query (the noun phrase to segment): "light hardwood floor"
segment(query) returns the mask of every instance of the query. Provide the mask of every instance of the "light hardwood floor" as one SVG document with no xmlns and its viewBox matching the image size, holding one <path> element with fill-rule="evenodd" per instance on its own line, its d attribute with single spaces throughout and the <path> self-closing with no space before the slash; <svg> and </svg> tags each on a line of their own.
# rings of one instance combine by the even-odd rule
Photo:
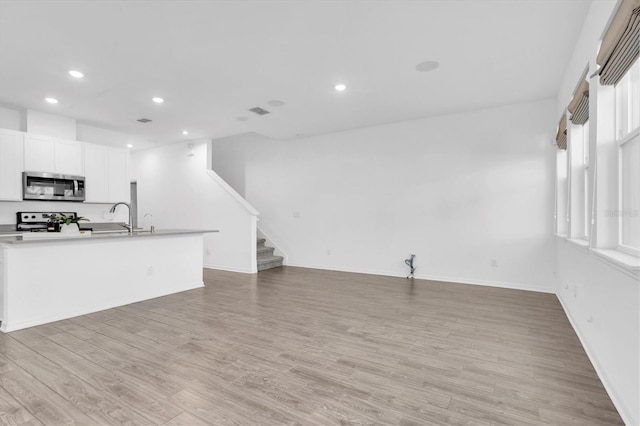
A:
<svg viewBox="0 0 640 426">
<path fill-rule="evenodd" d="M 285 267 L 251 275 L 205 270 L 205 288 L 194 290 L 0 336 L 0 424 L 278 425 L 285 424 L 317 425 L 350 424 L 413 425 L 504 425 L 609 425 L 622 423 L 554 295 L 495 288 Z"/>
</svg>

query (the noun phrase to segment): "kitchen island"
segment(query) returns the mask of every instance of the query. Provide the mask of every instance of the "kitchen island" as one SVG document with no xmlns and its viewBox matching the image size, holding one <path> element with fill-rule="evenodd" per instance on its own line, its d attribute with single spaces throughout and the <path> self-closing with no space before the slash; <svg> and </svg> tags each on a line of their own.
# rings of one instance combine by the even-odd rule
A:
<svg viewBox="0 0 640 426">
<path fill-rule="evenodd" d="M 64 236 L 39 239 L 16 236 L 0 236 L 0 331 L 7 332 L 60 320 L 191 289 L 203 287 L 202 271 L 203 267 L 203 233 L 218 232 L 214 230 L 157 230 L 153 233 L 147 232 L 93 234 L 89 236 Z"/>
</svg>

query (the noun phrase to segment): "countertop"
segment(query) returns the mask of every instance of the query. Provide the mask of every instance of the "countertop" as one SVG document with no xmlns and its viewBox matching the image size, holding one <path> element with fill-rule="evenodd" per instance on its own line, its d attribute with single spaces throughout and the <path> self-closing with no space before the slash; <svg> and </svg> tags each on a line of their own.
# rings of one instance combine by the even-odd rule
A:
<svg viewBox="0 0 640 426">
<path fill-rule="evenodd" d="M 94 231 L 90 236 L 67 235 L 61 234 L 56 238 L 47 237 L 40 239 L 37 238 L 23 239 L 20 232 L 12 231 L 0 231 L 0 245 L 18 245 L 71 242 L 87 242 L 92 241 L 115 240 L 130 241 L 134 239 L 188 235 L 220 232 L 216 230 L 187 229 L 157 229 L 152 233 L 148 230 L 137 230 L 130 234 L 127 232 L 98 232 Z"/>
</svg>

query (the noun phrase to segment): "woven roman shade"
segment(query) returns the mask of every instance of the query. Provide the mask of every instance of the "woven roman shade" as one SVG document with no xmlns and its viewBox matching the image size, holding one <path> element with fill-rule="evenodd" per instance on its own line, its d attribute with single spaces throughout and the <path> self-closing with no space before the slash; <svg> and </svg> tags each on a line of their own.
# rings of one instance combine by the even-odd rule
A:
<svg viewBox="0 0 640 426">
<path fill-rule="evenodd" d="M 563 115 L 559 123 L 556 138 L 556 142 L 559 149 L 567 150 L 567 123 L 566 114 Z"/>
<path fill-rule="evenodd" d="M 601 66 L 598 71 L 600 75 L 600 81 L 602 85 L 615 85 L 619 81 L 638 58 L 640 53 L 640 0 L 622 0 L 620 5 L 612 21 L 603 38 L 597 58 L 597 64 Z"/>
<path fill-rule="evenodd" d="M 573 98 L 569 104 L 568 109 L 571 114 L 570 119 L 573 124 L 580 125 L 584 124 L 589 118 L 589 83 L 583 79 L 582 82 L 574 94 Z"/>
</svg>

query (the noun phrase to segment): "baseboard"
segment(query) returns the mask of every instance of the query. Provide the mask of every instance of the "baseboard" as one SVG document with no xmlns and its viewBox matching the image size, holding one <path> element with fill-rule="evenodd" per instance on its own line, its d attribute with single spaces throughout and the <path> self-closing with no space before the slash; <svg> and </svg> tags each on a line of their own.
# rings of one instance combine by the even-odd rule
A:
<svg viewBox="0 0 640 426">
<path fill-rule="evenodd" d="M 367 270 L 355 268 L 341 267 L 335 267 L 323 265 L 301 264 L 288 262 L 286 266 L 299 267 L 304 268 L 325 270 L 343 272 L 355 273 L 373 275 L 387 276 L 394 277 L 405 277 L 395 273 L 386 271 L 378 270 Z"/>
<path fill-rule="evenodd" d="M 619 397 L 607 375 L 605 370 L 594 355 L 582 334 L 574 318 L 564 303 L 560 294 L 556 292 L 556 296 L 581 343 L 600 380 L 614 405 L 626 425 L 633 425 L 639 423 L 633 423 L 633 415 L 631 415 L 620 397 Z"/>
<path fill-rule="evenodd" d="M 501 288 L 521 290 L 529 291 L 552 294 L 555 294 L 555 288 L 546 287 L 520 283 L 486 280 L 471 279 L 460 277 L 454 277 L 434 276 L 417 274 L 415 278 L 435 281 L 439 281 L 474 285 L 496 287 Z"/>
<path fill-rule="evenodd" d="M 237 268 L 219 265 L 208 264 L 204 264 L 203 267 L 209 269 L 221 270 L 231 272 L 235 272 L 249 274 L 253 274 L 257 273 L 257 267 L 254 271 L 242 268 Z"/>
<path fill-rule="evenodd" d="M 555 294 L 555 288 L 551 287 L 538 286 L 527 284 L 507 282 L 472 279 L 461 277 L 451 277 L 434 275 L 417 274 L 413 275 L 416 279 L 465 284 L 485 286 L 531 291 L 544 293 Z M 287 266 L 291 266 L 316 269 L 355 273 L 395 277 L 406 277 L 406 275 L 388 271 L 378 270 L 367 270 L 356 268 L 334 267 L 293 263 L 289 262 Z"/>
</svg>

